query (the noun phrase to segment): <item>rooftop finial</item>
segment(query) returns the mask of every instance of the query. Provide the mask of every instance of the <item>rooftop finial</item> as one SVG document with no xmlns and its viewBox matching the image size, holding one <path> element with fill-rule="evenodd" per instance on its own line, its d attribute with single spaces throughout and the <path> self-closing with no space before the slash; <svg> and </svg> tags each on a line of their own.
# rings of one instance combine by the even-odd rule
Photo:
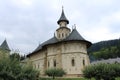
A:
<svg viewBox="0 0 120 80">
<path fill-rule="evenodd" d="M 62 4 L 62 10 L 64 10 L 64 6 Z"/>
<path fill-rule="evenodd" d="M 76 29 L 76 24 L 75 23 L 73 27 L 75 28 L 72 29 Z"/>
</svg>

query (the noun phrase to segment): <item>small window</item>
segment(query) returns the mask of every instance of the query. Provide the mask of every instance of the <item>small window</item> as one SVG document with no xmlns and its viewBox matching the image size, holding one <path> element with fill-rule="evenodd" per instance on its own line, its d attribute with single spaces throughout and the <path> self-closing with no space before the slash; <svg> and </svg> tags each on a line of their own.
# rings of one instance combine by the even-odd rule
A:
<svg viewBox="0 0 120 80">
<path fill-rule="evenodd" d="M 34 65 L 34 70 L 36 67 L 36 65 Z"/>
<path fill-rule="evenodd" d="M 62 37 L 64 37 L 64 34 L 62 32 Z"/>
<path fill-rule="evenodd" d="M 56 60 L 54 60 L 54 67 L 56 67 Z"/>
<path fill-rule="evenodd" d="M 67 38 L 67 34 L 66 32 L 66 36 Z"/>
<path fill-rule="evenodd" d="M 60 33 L 58 37 L 60 38 Z"/>
<path fill-rule="evenodd" d="M 61 22 L 60 25 L 61 26 L 62 26 Z"/>
<path fill-rule="evenodd" d="M 50 65 L 49 60 L 48 62 L 48 68 Z"/>
<path fill-rule="evenodd" d="M 37 63 L 35 66 L 35 69 L 37 69 Z"/>
<path fill-rule="evenodd" d="M 85 60 L 83 58 L 83 66 L 85 66 Z"/>
<path fill-rule="evenodd" d="M 39 63 L 38 65 L 38 70 L 39 68 Z"/>
<path fill-rule="evenodd" d="M 71 61 L 72 66 L 75 66 L 75 60 L 73 58 Z"/>
</svg>

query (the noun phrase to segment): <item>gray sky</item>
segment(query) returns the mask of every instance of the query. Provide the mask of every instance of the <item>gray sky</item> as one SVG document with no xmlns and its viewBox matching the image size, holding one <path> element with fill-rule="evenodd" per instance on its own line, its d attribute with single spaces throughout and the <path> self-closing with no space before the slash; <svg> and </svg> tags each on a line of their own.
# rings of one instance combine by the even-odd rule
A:
<svg viewBox="0 0 120 80">
<path fill-rule="evenodd" d="M 76 27 L 79 32 L 85 39 L 90 41 L 94 43 L 99 41 L 112 39 L 116 39 L 120 38 L 120 0 L 0 0 L 0 43 L 2 43 L 5 38 L 6 38 L 11 49 L 15 50 L 19 50 L 22 54 L 24 53 L 26 54 L 33 51 L 39 44 L 47 40 L 53 36 L 55 31 L 59 26 L 58 27 L 57 21 L 59 18 L 61 14 L 62 6 L 63 4 L 64 8 L 65 14 L 70 23 L 67 27 L 72 28 L 72 25 L 76 24 Z"/>
</svg>

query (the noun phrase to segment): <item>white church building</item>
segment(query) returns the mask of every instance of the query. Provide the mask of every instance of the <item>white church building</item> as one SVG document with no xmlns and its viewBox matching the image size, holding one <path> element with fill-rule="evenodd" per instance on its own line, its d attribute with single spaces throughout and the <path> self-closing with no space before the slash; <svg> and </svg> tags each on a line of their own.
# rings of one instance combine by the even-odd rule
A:
<svg viewBox="0 0 120 80">
<path fill-rule="evenodd" d="M 62 12 L 60 17 L 58 21 L 57 22 L 59 26 L 59 28 L 57 28 L 53 37 L 39 45 L 33 52 L 27 55 L 29 61 L 32 63 L 33 67 L 39 71 L 41 75 L 45 75 L 44 72 L 46 69 L 53 68 L 62 68 L 66 73 L 65 77 L 78 77 L 82 76 L 82 69 L 86 66 L 90 64 L 90 61 L 87 52 L 87 47 L 88 49 L 91 45 L 91 42 L 88 41 L 83 38 L 77 30 L 76 28 L 75 28 L 71 30 L 67 25 L 69 24 L 69 20 L 66 17 L 64 13 L 64 11 L 62 8 Z"/>
</svg>

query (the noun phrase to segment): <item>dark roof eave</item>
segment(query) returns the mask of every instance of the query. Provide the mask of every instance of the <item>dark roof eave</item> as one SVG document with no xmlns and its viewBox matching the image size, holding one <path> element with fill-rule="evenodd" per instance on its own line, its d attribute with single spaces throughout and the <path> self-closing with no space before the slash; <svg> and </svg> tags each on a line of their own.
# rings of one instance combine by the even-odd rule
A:
<svg viewBox="0 0 120 80">
<path fill-rule="evenodd" d="M 44 45 L 43 45 L 41 49 L 34 51 L 31 53 L 26 56 L 28 57 L 33 54 L 38 52 L 44 48 L 46 46 L 58 43 L 60 42 L 55 42 L 57 43 L 52 43 Z"/>
<path fill-rule="evenodd" d="M 62 28 L 65 28 L 70 30 L 71 32 L 71 29 L 67 27 L 61 27 L 56 30 L 57 31 Z"/>
<path fill-rule="evenodd" d="M 57 22 L 58 24 L 63 21 L 67 22 L 68 25 L 69 23 L 69 21 L 67 20 L 58 20 Z"/>
<path fill-rule="evenodd" d="M 87 43 L 87 48 L 89 48 L 92 44 L 92 43 L 86 40 L 64 40 L 64 42 L 71 41 L 81 41 Z"/>
<path fill-rule="evenodd" d="M 55 43 L 45 44 L 47 45 L 42 46 L 42 48 L 29 54 L 26 56 L 29 57 L 31 55 L 36 53 L 43 49 L 45 46 L 56 44 L 62 42 L 75 41 L 81 41 L 87 43 L 87 48 L 88 48 L 93 44 L 91 42 L 84 40 L 62 40 L 64 41 L 59 41 Z"/>
</svg>

